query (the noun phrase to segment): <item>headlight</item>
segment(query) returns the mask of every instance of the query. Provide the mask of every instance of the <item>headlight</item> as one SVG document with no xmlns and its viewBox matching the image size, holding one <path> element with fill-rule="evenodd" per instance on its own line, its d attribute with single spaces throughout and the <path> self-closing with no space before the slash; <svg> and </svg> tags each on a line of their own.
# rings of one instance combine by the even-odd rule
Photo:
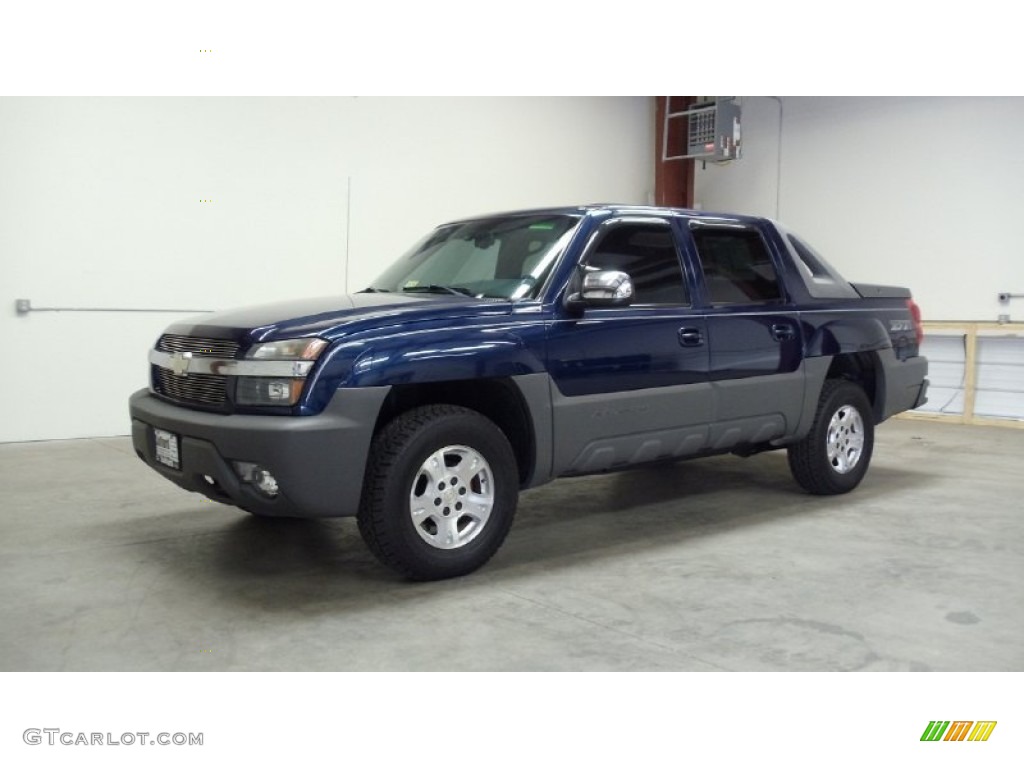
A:
<svg viewBox="0 0 1024 768">
<path fill-rule="evenodd" d="M 301 396 L 307 375 L 315 360 L 328 345 L 326 340 L 315 338 L 276 341 L 257 345 L 250 349 L 246 356 L 250 360 L 266 361 L 269 369 L 279 369 L 282 364 L 271 361 L 291 361 L 291 371 L 267 370 L 268 376 L 246 375 L 238 377 L 235 400 L 239 405 L 270 406 L 290 406 L 295 404 Z M 252 363 L 254 367 L 262 364 Z"/>
<path fill-rule="evenodd" d="M 241 405 L 249 405 L 288 406 L 293 405 L 299 400 L 306 379 L 288 379 L 253 377 L 239 377 L 236 392 L 236 402 Z"/>
<path fill-rule="evenodd" d="M 257 345 L 250 349 L 247 355 L 248 359 L 269 360 L 315 360 L 327 345 L 327 341 L 317 338 L 309 338 L 305 339 L 294 339 L 271 342 Z"/>
</svg>

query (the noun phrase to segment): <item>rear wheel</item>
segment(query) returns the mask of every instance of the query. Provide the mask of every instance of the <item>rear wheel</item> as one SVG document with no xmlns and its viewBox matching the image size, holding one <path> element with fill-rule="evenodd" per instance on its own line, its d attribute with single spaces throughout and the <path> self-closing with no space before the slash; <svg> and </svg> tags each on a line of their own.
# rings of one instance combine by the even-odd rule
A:
<svg viewBox="0 0 1024 768">
<path fill-rule="evenodd" d="M 389 423 L 375 438 L 370 452 L 358 521 L 361 534 L 372 552 L 386 565 L 414 580 L 442 579 L 466 574 L 484 565 L 500 547 L 512 523 L 518 499 L 518 474 L 516 460 L 506 436 L 495 424 L 475 411 L 451 405 L 431 405 L 410 410 Z"/>
<path fill-rule="evenodd" d="M 867 470 L 873 450 L 874 428 L 870 403 L 862 388 L 852 381 L 829 379 L 823 386 L 814 420 L 809 433 L 804 439 L 788 448 L 789 466 L 796 481 L 808 492 L 819 495 L 831 495 L 849 492 L 859 485 Z"/>
</svg>

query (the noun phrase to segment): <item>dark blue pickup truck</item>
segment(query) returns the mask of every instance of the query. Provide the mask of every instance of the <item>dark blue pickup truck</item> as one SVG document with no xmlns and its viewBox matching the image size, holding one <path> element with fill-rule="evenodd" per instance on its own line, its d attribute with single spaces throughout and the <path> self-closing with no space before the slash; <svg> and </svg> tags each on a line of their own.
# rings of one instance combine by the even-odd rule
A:
<svg viewBox="0 0 1024 768">
<path fill-rule="evenodd" d="M 262 516 L 357 516 L 360 532 L 378 559 L 412 579 L 434 579 L 466 574 L 495 554 L 510 528 L 520 491 L 562 477 L 730 452 L 743 456 L 785 447 L 796 482 L 814 494 L 842 494 L 859 485 L 871 458 L 875 424 L 925 402 L 927 362 L 918 352 L 922 336 L 919 311 L 905 288 L 849 283 L 804 241 L 776 222 L 761 218 L 649 207 L 598 205 L 495 214 L 446 224 L 432 231 L 368 287 L 352 295 L 268 305 L 197 317 L 169 327 L 149 354 L 151 385 L 130 398 L 134 448 L 147 465 L 182 487 Z"/>
</svg>

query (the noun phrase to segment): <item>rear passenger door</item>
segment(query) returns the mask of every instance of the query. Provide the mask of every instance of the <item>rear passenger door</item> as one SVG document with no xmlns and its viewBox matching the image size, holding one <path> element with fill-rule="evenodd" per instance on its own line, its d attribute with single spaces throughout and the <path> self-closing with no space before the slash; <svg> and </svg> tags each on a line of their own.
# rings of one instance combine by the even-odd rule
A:
<svg viewBox="0 0 1024 768">
<path fill-rule="evenodd" d="M 802 411 L 804 388 L 802 361 L 803 340 L 798 313 L 785 291 L 774 256 L 758 229 L 742 224 L 718 226 L 693 222 L 689 228 L 697 265 L 702 275 L 710 354 L 709 374 L 715 401 L 715 421 L 711 437 L 712 448 L 724 449 L 737 444 L 762 442 L 778 437 L 795 428 Z"/>
</svg>

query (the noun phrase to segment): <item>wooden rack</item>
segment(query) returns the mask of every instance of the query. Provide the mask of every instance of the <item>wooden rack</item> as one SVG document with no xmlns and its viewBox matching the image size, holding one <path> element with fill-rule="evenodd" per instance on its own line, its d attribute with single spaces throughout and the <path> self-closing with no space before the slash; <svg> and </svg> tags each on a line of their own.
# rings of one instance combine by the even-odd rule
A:
<svg viewBox="0 0 1024 768">
<path fill-rule="evenodd" d="M 923 322 L 926 337 L 932 331 L 937 335 L 952 336 L 962 336 L 965 341 L 964 399 L 963 412 L 959 414 L 949 414 L 914 411 L 902 413 L 897 417 L 914 420 L 923 420 L 947 423 L 1003 427 L 1024 429 L 1024 420 L 1012 418 L 996 418 L 976 416 L 974 412 L 976 395 L 977 365 L 977 341 L 979 337 L 1017 336 L 1024 334 L 1024 323 L 966 322 Z"/>
</svg>

